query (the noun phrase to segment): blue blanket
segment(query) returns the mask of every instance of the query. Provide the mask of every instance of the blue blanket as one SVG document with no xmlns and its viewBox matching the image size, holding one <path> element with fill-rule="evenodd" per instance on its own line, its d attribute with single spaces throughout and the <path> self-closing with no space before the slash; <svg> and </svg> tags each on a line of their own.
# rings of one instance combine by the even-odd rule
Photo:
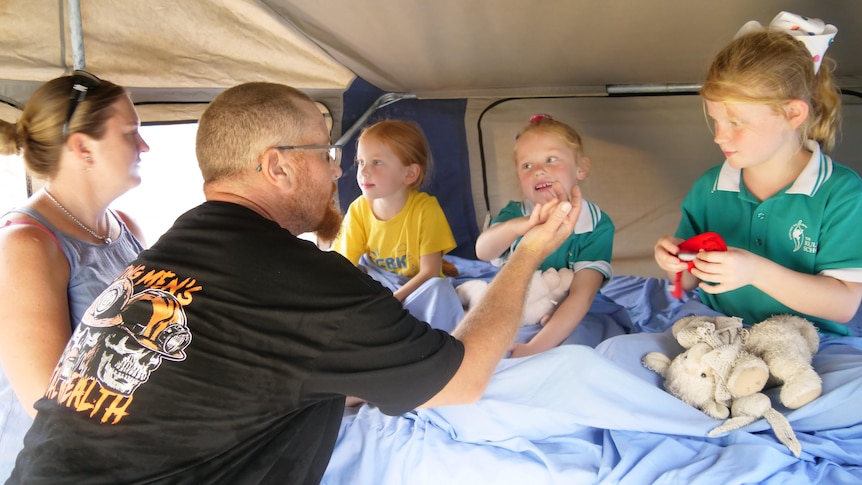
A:
<svg viewBox="0 0 862 485">
<path fill-rule="evenodd" d="M 664 280 L 622 276 L 602 289 L 606 297 L 627 308 L 634 334 L 607 339 L 595 349 L 584 345 L 567 345 L 524 359 L 506 359 L 500 364 L 483 398 L 476 404 L 414 411 L 400 416 L 387 416 L 369 404 L 345 415 L 331 461 L 323 480 L 324 484 L 364 483 L 383 484 L 512 484 L 523 485 L 597 483 L 646 484 L 706 484 L 765 483 L 769 484 L 862 483 L 862 337 L 825 337 L 813 363 L 823 380 L 823 396 L 793 412 L 780 406 L 775 390 L 767 391 L 777 409 L 787 416 L 802 446 L 802 456 L 796 459 L 774 436 L 765 419 L 723 436 L 708 438 L 707 433 L 720 423 L 672 396 L 661 387 L 661 377 L 640 365 L 641 356 L 652 350 L 674 351 L 672 338 L 665 331 L 677 317 L 704 311 L 696 299 L 675 300 L 669 296 Z"/>
</svg>

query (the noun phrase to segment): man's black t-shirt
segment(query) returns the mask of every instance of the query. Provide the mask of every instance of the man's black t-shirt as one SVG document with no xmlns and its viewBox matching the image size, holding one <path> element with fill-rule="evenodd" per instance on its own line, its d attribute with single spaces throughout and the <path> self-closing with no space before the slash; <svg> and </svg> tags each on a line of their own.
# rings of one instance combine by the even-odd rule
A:
<svg viewBox="0 0 862 485">
<path fill-rule="evenodd" d="M 26 439 L 10 483 L 261 483 L 317 483 L 326 468 L 339 427 L 345 395 L 359 396 L 390 414 L 406 413 L 436 394 L 455 373 L 463 357 L 463 346 L 449 335 L 413 318 L 390 293 L 335 252 L 323 252 L 249 209 L 231 203 L 207 202 L 183 215 L 153 247 L 143 252 L 91 307 L 69 343 L 44 398 L 37 403 L 39 413 Z"/>
</svg>

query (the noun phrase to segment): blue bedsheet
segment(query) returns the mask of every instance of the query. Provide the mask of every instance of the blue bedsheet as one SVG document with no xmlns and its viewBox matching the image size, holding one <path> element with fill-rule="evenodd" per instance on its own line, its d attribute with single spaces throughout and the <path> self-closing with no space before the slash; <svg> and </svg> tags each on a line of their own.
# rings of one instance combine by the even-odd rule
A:
<svg viewBox="0 0 862 485">
<path fill-rule="evenodd" d="M 672 351 L 675 344 L 664 331 L 679 316 L 704 309 L 696 300 L 669 298 L 665 280 L 621 276 L 605 287 L 603 294 L 627 309 L 635 334 L 606 340 L 596 349 L 583 345 L 566 345 L 532 357 L 501 362 L 484 397 L 476 404 L 421 410 L 394 417 L 384 415 L 373 406 L 364 405 L 346 415 L 323 484 L 508 484 L 527 485 L 597 483 L 643 484 L 733 484 L 740 483 L 795 484 L 862 484 L 862 337 L 825 338 L 813 363 L 823 379 L 823 396 L 793 412 L 776 404 L 776 408 L 786 415 L 802 445 L 802 457 L 796 458 L 777 440 L 764 419 L 724 436 L 709 439 L 706 434 L 720 423 L 668 394 L 661 386 L 661 377 L 641 366 L 640 357 L 652 350 Z M 775 391 L 769 391 L 774 403 L 778 403 Z"/>
</svg>

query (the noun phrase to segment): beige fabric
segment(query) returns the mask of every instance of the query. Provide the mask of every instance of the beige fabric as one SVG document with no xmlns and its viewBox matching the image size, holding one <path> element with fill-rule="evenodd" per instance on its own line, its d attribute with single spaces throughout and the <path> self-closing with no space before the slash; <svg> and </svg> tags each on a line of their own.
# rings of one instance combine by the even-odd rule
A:
<svg viewBox="0 0 862 485">
<path fill-rule="evenodd" d="M 260 2 L 252 0 L 213 0 L 204 2 L 197 0 L 86 0 L 81 2 L 86 68 L 96 74 L 142 94 L 134 97 L 136 101 L 167 100 L 208 101 L 221 90 L 239 83 L 253 81 L 282 82 L 317 93 L 332 91 L 340 94 L 356 76 Z M 40 83 L 70 71 L 73 64 L 68 21 L 67 1 L 49 0 L 4 0 L 0 9 L 0 25 L 4 26 L 0 48 L 0 92 L 22 106 L 27 97 L 10 88 L 4 89 L 3 80 L 35 81 L 34 88 Z M 174 116 L 177 110 L 169 107 L 165 111 L 168 120 Z M 155 90 L 171 90 L 175 94 L 168 94 Z"/>
<path fill-rule="evenodd" d="M 604 90 L 606 84 L 699 82 L 713 54 L 719 50 L 748 19 L 767 23 L 782 9 L 823 19 L 836 25 L 840 31 L 828 54 L 837 58 L 841 76 L 862 75 L 862 58 L 856 54 L 862 42 L 862 2 L 789 3 L 781 0 L 730 0 L 711 2 L 681 0 L 600 2 L 584 0 L 545 0 L 532 2 L 520 0 L 362 0 L 358 1 L 266 0 L 275 12 L 289 19 L 361 77 L 386 90 L 413 92 L 421 97 L 523 96 Z"/>
<path fill-rule="evenodd" d="M 8 105 L 0 103 L 0 119 L 9 121 L 10 122 L 16 122 L 21 115 L 21 110 L 20 110 Z"/>
</svg>

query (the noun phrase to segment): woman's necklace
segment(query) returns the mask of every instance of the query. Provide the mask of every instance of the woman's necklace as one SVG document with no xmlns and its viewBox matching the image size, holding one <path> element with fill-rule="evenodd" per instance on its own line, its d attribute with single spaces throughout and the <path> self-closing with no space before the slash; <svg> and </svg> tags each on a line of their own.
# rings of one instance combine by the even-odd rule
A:
<svg viewBox="0 0 862 485">
<path fill-rule="evenodd" d="M 109 244 L 113 241 L 110 237 L 110 223 L 107 212 L 105 214 L 105 220 L 108 226 L 108 234 L 103 237 L 82 223 L 53 196 L 47 190 L 43 188 L 44 192 L 69 218 L 93 237 L 102 241 L 106 244 Z"/>
</svg>

